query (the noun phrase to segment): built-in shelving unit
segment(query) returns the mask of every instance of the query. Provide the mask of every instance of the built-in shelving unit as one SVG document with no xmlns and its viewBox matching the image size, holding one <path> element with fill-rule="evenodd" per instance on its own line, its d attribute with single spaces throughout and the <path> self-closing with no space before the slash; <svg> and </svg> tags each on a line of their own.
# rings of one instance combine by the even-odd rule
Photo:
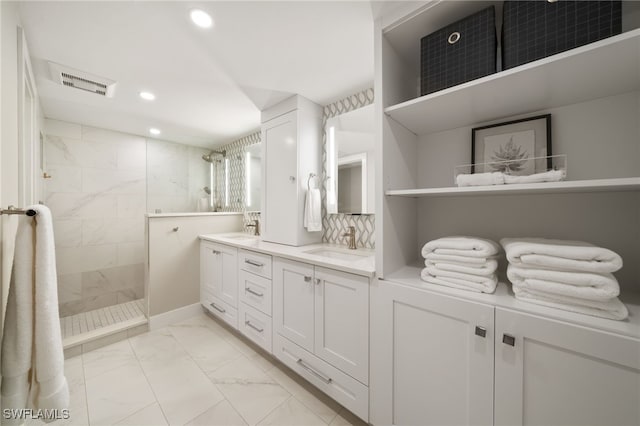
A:
<svg viewBox="0 0 640 426">
<path fill-rule="evenodd" d="M 397 196 L 417 198 L 418 197 L 439 197 L 473 195 L 526 194 L 555 193 L 617 191 L 636 191 L 640 190 L 640 177 L 626 178 L 602 179 L 555 182 L 485 186 L 429 188 L 388 190 L 384 193 L 388 196 Z"/>
<path fill-rule="evenodd" d="M 415 134 L 431 133 L 520 114 L 628 92 L 640 89 L 640 28 L 629 32 L 485 77 L 385 108 L 385 113 Z"/>
</svg>

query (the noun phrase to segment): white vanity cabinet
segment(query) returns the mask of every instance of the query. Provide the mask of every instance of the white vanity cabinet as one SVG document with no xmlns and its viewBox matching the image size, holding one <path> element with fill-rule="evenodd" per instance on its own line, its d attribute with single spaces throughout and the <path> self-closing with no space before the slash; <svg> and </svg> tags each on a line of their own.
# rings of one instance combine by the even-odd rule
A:
<svg viewBox="0 0 640 426">
<path fill-rule="evenodd" d="M 262 239 L 266 241 L 296 246 L 319 242 L 323 232 L 308 232 L 303 225 L 303 215 L 305 198 L 310 174 L 321 175 L 322 142 L 321 131 L 322 108 L 301 96 L 294 96 L 262 112 L 263 179 L 264 187 L 262 194 Z M 319 185 L 315 178 L 312 183 Z"/>
<path fill-rule="evenodd" d="M 203 241 L 200 246 L 200 280 L 201 302 L 204 307 L 216 316 L 222 319 L 234 328 L 238 328 L 238 251 L 235 247 Z"/>
<path fill-rule="evenodd" d="M 363 419 L 368 420 L 369 320 L 369 278 L 280 258 L 275 258 L 273 264 L 273 303 L 274 355 L 294 370 Z"/>
<path fill-rule="evenodd" d="M 372 295 L 372 324 L 371 363 L 374 374 L 371 379 L 371 421 L 375 424 L 411 424 L 432 425 L 455 424 L 492 425 L 523 425 L 594 424 L 623 425 L 640 424 L 640 340 L 565 322 L 380 280 Z"/>
</svg>

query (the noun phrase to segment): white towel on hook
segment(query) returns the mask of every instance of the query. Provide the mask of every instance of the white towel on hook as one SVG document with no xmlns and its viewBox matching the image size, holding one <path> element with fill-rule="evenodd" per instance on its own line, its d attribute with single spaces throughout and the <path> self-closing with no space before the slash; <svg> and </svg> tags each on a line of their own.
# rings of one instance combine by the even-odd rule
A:
<svg viewBox="0 0 640 426">
<path fill-rule="evenodd" d="M 507 259 L 511 264 L 568 271 L 603 273 L 610 273 L 618 270 L 623 266 L 622 258 L 616 253 L 608 249 L 595 246 L 585 242 L 575 241 L 556 240 L 537 238 L 504 238 L 499 241 L 505 249 Z"/>
<path fill-rule="evenodd" d="M 514 284 L 513 289 L 516 298 L 520 300 L 553 308 L 604 318 L 618 320 L 625 320 L 628 316 L 628 311 L 625 305 L 616 297 L 603 301 L 599 301 L 582 299 L 533 291 L 522 288 Z"/>
<path fill-rule="evenodd" d="M 303 224 L 306 229 L 310 232 L 317 232 L 322 231 L 321 204 L 321 194 L 319 188 L 308 188 L 306 195 Z"/>
<path fill-rule="evenodd" d="M 458 237 L 447 237 L 441 238 L 427 242 L 423 247 L 422 251 L 422 255 L 425 259 L 430 253 L 478 258 L 487 258 L 496 255 L 500 250 L 500 246 L 496 243 L 490 240 L 472 237 L 456 236 Z"/>
<path fill-rule="evenodd" d="M 21 217 L 16 238 L 14 261 L 2 341 L 2 384 L 0 389 L 3 410 L 27 408 L 40 409 L 67 409 L 69 404 L 69 393 L 68 386 L 64 373 L 64 358 L 61 333 L 59 322 L 55 250 L 52 221 L 49 209 L 42 205 L 28 206 L 38 213 L 35 217 Z M 4 419 L 8 425 L 19 424 L 25 419 Z"/>
<path fill-rule="evenodd" d="M 521 289 L 539 292 L 591 300 L 608 300 L 618 296 L 620 292 L 619 284 L 616 279 L 611 273 L 599 274 L 584 272 L 576 272 L 520 267 L 510 264 L 507 269 L 507 275 L 510 281 Z"/>
</svg>

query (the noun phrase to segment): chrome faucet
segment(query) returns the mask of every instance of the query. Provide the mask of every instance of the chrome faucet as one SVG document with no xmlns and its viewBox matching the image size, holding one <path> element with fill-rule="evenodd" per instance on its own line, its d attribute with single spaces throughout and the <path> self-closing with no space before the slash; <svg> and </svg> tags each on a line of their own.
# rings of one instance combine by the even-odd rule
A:
<svg viewBox="0 0 640 426">
<path fill-rule="evenodd" d="M 258 219 L 254 220 L 252 224 L 248 224 L 245 226 L 250 227 L 254 227 L 254 235 L 256 236 L 260 236 L 260 224 Z"/>
<path fill-rule="evenodd" d="M 343 234 L 342 236 L 344 237 L 348 237 L 349 239 L 348 244 L 348 248 L 351 249 L 356 249 L 355 228 L 354 226 L 349 226 L 348 228 L 348 232 Z"/>
</svg>

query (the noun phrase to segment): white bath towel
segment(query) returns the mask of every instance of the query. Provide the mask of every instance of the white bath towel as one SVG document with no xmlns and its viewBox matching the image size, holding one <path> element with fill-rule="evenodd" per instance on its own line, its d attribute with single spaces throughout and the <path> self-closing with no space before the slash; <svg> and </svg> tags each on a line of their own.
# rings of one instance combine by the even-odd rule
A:
<svg viewBox="0 0 640 426">
<path fill-rule="evenodd" d="M 432 275 L 438 275 L 442 272 L 451 272 L 477 276 L 490 276 L 494 274 L 498 266 L 497 260 L 493 259 L 487 259 L 483 264 L 467 264 L 456 262 L 447 262 L 433 261 L 425 258 L 425 265 Z"/>
<path fill-rule="evenodd" d="M 628 317 L 628 311 L 626 307 L 617 297 L 604 301 L 596 301 L 558 295 L 553 295 L 546 293 L 540 293 L 522 288 L 513 284 L 513 290 L 517 299 L 545 306 L 578 313 L 615 320 L 623 320 Z"/>
<path fill-rule="evenodd" d="M 520 176 L 504 174 L 504 184 L 516 184 L 533 183 L 552 182 L 561 181 L 565 179 L 566 175 L 566 170 L 552 170 L 544 172 L 537 173 L 525 176 Z"/>
<path fill-rule="evenodd" d="M 41 205 L 28 207 L 38 212 L 35 217 L 21 217 L 16 238 L 14 263 L 2 341 L 2 383 L 0 392 L 2 396 L 2 409 L 11 408 L 57 409 L 61 410 L 68 408 L 69 400 L 68 384 L 64 375 L 64 359 L 61 334 L 59 323 L 56 268 L 54 240 L 51 216 L 49 209 Z M 6 424 L 20 424 L 19 420 L 8 420 Z"/>
<path fill-rule="evenodd" d="M 422 249 L 422 255 L 425 259 L 431 253 L 442 255 L 449 255 L 479 258 L 487 258 L 496 255 L 500 250 L 500 246 L 494 242 L 486 239 L 460 236 L 454 237 L 445 237 L 430 241 L 425 244 Z"/>
<path fill-rule="evenodd" d="M 507 258 L 511 264 L 569 271 L 603 273 L 615 272 L 622 267 L 622 259 L 618 254 L 608 249 L 594 246 L 588 243 L 583 242 L 534 238 L 505 238 L 500 241 L 505 250 Z"/>
<path fill-rule="evenodd" d="M 452 255 L 443 254 L 439 254 L 434 252 L 431 252 L 424 256 L 425 262 L 438 263 L 444 263 L 457 264 L 464 265 L 470 267 L 482 267 L 486 264 L 487 258 L 481 257 L 475 257 Z"/>
<path fill-rule="evenodd" d="M 446 276 L 441 275 L 437 276 L 432 275 L 428 270 L 428 268 L 424 268 L 421 272 L 421 279 L 428 283 L 450 287 L 470 291 L 488 293 L 492 293 L 495 291 L 497 284 L 497 279 L 495 276 L 485 277 L 476 277 L 472 280 L 462 279 L 452 275 Z"/>
<path fill-rule="evenodd" d="M 321 194 L 319 189 L 315 188 L 312 188 L 307 191 L 306 195 L 304 217 L 303 223 L 309 232 L 317 232 L 322 231 L 321 206 Z"/>
<path fill-rule="evenodd" d="M 507 275 L 510 281 L 521 289 L 585 299 L 602 301 L 617 297 L 620 292 L 619 284 L 614 276 L 610 273 L 602 274 L 579 272 L 571 272 L 533 268 L 520 267 L 510 264 L 507 269 Z"/>
<path fill-rule="evenodd" d="M 500 172 L 490 172 L 486 173 L 462 174 L 456 175 L 456 184 L 461 187 L 470 186 L 500 185 L 505 183 L 504 174 Z"/>
</svg>

